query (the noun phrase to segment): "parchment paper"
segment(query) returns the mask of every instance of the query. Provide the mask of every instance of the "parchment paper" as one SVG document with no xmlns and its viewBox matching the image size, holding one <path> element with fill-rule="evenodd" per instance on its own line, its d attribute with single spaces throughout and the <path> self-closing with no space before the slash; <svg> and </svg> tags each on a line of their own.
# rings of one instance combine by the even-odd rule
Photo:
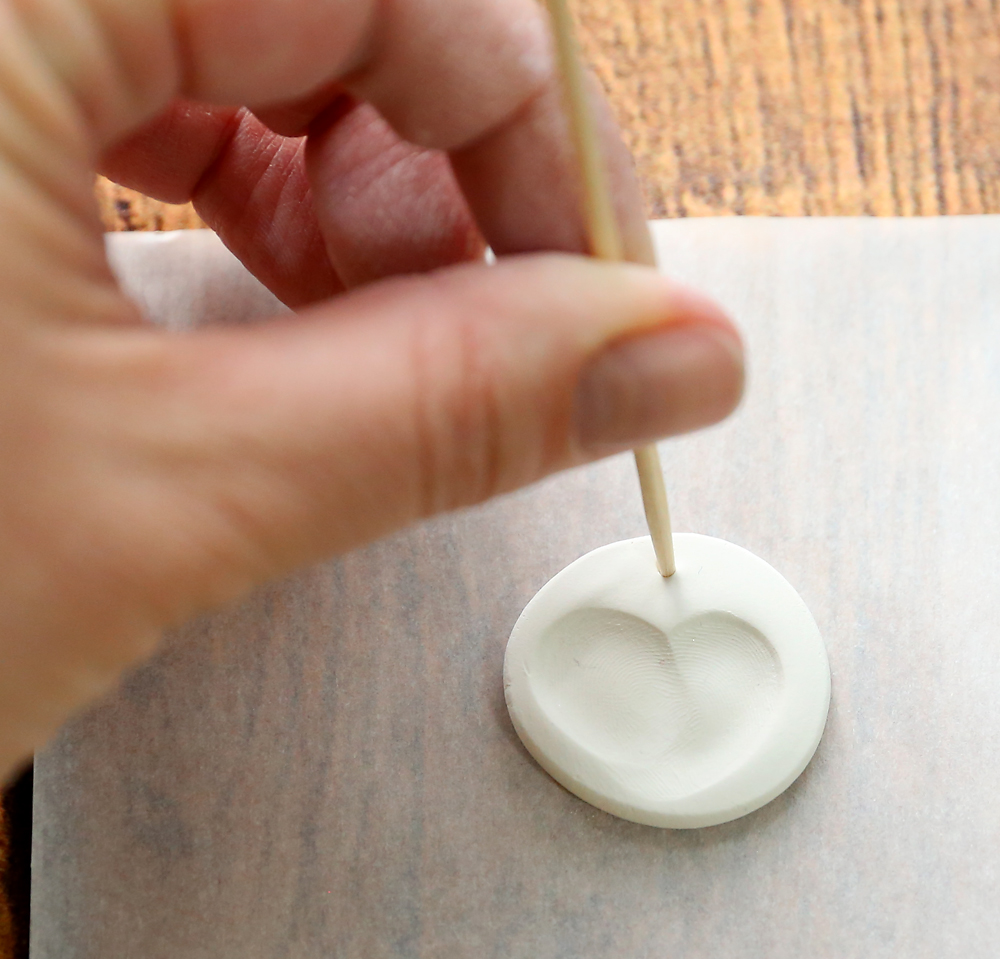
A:
<svg viewBox="0 0 1000 959">
<path fill-rule="evenodd" d="M 713 293 L 742 321 L 752 356 L 748 399 L 727 425 L 662 445 L 676 528 L 725 537 L 759 554 L 789 578 L 810 606 L 828 645 L 835 689 L 827 732 L 812 765 L 787 793 L 754 815 L 724 826 L 692 832 L 659 831 L 613 819 L 564 792 L 529 759 L 511 729 L 503 704 L 500 667 L 507 634 L 525 602 L 557 570 L 592 547 L 644 532 L 637 485 L 627 456 L 562 476 L 481 508 L 436 520 L 302 574 L 171 636 L 159 658 L 135 672 L 121 691 L 73 722 L 37 761 L 32 934 L 35 959 L 394 957 L 873 959 L 993 959 L 1000 946 L 1000 219 L 969 217 L 922 220 L 716 220 L 657 223 L 661 259 L 668 271 Z M 206 311 L 221 321 L 268 312 L 273 304 L 229 263 L 222 283 L 212 279 L 223 257 L 211 238 L 180 235 L 168 239 L 114 238 L 114 258 L 156 316 L 184 326 Z"/>
</svg>

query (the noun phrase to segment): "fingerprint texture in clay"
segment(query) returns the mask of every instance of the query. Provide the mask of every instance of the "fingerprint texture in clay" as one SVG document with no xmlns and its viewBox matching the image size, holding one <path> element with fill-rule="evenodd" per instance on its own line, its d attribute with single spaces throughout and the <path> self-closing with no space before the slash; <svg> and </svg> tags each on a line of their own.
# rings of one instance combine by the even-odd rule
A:
<svg viewBox="0 0 1000 959">
<path fill-rule="evenodd" d="M 606 607 L 574 610 L 551 625 L 530 664 L 530 682 L 540 707 L 565 734 L 606 762 L 632 766 L 631 775 L 640 774 L 644 788 L 663 800 L 685 795 L 722 778 L 762 737 L 781 691 L 781 666 L 769 642 L 756 628 L 725 611 L 712 611 L 693 616 L 667 632 L 636 616 Z"/>
</svg>

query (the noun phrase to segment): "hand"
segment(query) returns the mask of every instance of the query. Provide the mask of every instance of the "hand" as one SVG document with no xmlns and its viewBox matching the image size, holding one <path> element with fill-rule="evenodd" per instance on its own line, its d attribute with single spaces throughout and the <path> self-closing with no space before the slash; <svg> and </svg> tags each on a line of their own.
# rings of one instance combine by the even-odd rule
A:
<svg viewBox="0 0 1000 959">
<path fill-rule="evenodd" d="M 571 254 L 585 250 L 577 186 L 542 14 L 533 0 L 16 0 L 0 9 L 0 479 L 0 761 L 7 770 L 48 738 L 71 711 L 112 685 L 124 667 L 153 650 L 162 629 L 303 563 L 355 546 L 429 514 L 469 504 L 602 455 L 718 420 L 735 405 L 742 385 L 738 335 L 717 308 L 640 267 L 602 265 Z M 300 314 L 260 327 L 168 335 L 145 325 L 108 270 L 92 193 L 94 168 L 164 200 L 194 200 L 200 212 L 255 274 Z M 648 243 L 639 198 L 612 123 L 603 129 L 627 246 L 636 254 Z M 496 267 L 481 263 L 486 242 L 501 256 Z"/>
</svg>

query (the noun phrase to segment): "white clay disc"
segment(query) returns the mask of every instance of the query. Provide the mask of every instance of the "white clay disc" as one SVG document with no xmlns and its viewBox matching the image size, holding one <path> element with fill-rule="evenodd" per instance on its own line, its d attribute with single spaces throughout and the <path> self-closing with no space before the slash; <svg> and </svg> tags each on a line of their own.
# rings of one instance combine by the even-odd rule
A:
<svg viewBox="0 0 1000 959">
<path fill-rule="evenodd" d="M 683 534 L 673 537 L 678 571 L 667 580 L 659 575 L 649 537 L 609 544 L 582 557 L 551 579 L 528 604 L 514 627 L 507 647 L 504 669 L 505 696 L 514 727 L 529 752 L 550 775 L 581 799 L 622 818 L 659 827 L 692 828 L 724 823 L 758 809 L 785 790 L 807 766 L 822 736 L 830 699 L 829 665 L 819 631 L 806 605 L 787 581 L 764 561 L 732 543 L 701 535 Z"/>
</svg>

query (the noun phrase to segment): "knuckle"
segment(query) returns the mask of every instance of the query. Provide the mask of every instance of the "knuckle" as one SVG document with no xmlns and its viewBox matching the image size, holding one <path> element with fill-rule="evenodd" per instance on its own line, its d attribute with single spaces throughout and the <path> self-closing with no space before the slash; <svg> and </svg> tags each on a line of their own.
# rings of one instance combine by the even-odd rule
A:
<svg viewBox="0 0 1000 959">
<path fill-rule="evenodd" d="M 428 515 L 483 501 L 503 490 L 509 455 L 503 410 L 502 372 L 489 326 L 473 316 L 426 319 L 415 324 L 410 358 L 413 382 L 417 470 L 423 515 Z"/>
</svg>

